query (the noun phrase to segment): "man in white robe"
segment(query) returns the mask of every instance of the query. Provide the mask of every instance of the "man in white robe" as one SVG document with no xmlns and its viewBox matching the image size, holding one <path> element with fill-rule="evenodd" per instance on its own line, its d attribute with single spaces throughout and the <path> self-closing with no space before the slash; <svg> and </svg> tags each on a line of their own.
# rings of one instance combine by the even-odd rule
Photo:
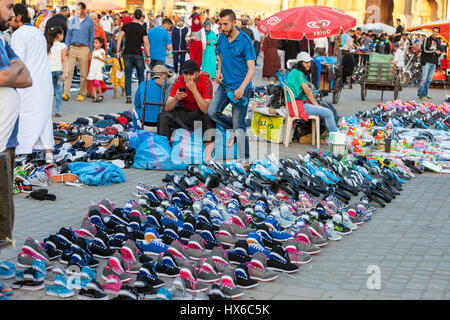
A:
<svg viewBox="0 0 450 320">
<path fill-rule="evenodd" d="M 21 4 L 16 4 L 14 7 L 15 18 L 11 20 L 10 25 L 14 31 L 11 40 L 11 46 L 16 54 L 23 62 L 30 72 L 33 84 L 31 87 L 17 90 L 20 98 L 20 108 L 18 138 L 19 144 L 16 149 L 16 154 L 29 154 L 35 151 L 45 150 L 46 154 L 46 161 L 50 163 L 53 159 L 52 152 L 54 145 L 52 114 L 53 90 L 52 79 L 47 56 L 47 45 L 46 40 L 41 31 L 30 24 L 27 8 Z"/>
</svg>

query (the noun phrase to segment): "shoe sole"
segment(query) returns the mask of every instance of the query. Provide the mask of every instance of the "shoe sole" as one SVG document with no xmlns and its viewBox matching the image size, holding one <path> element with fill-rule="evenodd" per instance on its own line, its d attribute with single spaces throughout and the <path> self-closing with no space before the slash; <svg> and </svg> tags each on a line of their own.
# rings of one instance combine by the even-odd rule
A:
<svg viewBox="0 0 450 320">
<path fill-rule="evenodd" d="M 257 277 L 250 276 L 250 278 L 258 281 L 264 282 L 268 282 L 273 281 L 278 278 L 278 275 L 277 275 L 273 277 L 268 279 L 264 279 Z"/>
<path fill-rule="evenodd" d="M 45 288 L 45 284 L 43 282 L 42 284 L 38 286 L 34 286 L 32 287 L 24 285 L 22 286 L 18 286 L 12 285 L 12 288 L 16 290 L 21 289 L 31 291 L 35 291 L 40 290 L 44 288 Z"/>
<path fill-rule="evenodd" d="M 244 294 L 244 292 L 241 293 L 233 295 L 225 295 L 231 299 L 236 299 L 242 297 Z"/>
<path fill-rule="evenodd" d="M 236 287 L 244 289 L 250 289 L 255 287 L 259 285 L 259 283 L 255 283 L 255 284 L 249 286 L 245 286 L 239 285 L 237 283 Z"/>
<path fill-rule="evenodd" d="M 61 175 L 53 175 L 51 178 L 51 182 L 57 183 L 74 182 L 78 180 L 78 176 L 74 174 L 63 174 Z"/>
<path fill-rule="evenodd" d="M 205 288 L 200 290 L 195 290 L 186 288 L 186 291 L 190 293 L 195 293 L 204 292 L 208 290 L 208 287 Z"/>
<path fill-rule="evenodd" d="M 94 300 L 92 301 L 101 300 L 109 300 L 111 299 L 107 296 L 100 298 L 93 298 L 82 295 L 77 295 L 78 299 L 85 300 Z"/>
<path fill-rule="evenodd" d="M 204 283 L 212 283 L 216 282 L 220 280 L 220 277 L 219 277 L 216 279 L 207 280 L 201 279 L 197 277 L 197 280 Z"/>
<path fill-rule="evenodd" d="M 158 277 L 163 277 L 172 278 L 176 278 L 179 274 L 174 275 L 170 275 L 162 273 L 156 273 Z"/>
<path fill-rule="evenodd" d="M 71 297 L 75 295 L 75 293 L 73 292 L 65 294 L 60 294 L 49 291 L 46 291 L 46 295 L 53 296 L 61 298 L 67 298 Z"/>
<path fill-rule="evenodd" d="M 270 270 L 283 273 L 294 273 L 299 271 L 301 269 L 299 268 L 295 270 L 285 270 L 273 267 L 267 267 L 268 270 Z"/>
<path fill-rule="evenodd" d="M 123 283 L 125 283 L 130 281 L 133 280 L 132 277 L 122 280 L 119 280 Z M 102 275 L 102 279 L 105 281 L 109 280 L 108 279 L 106 276 Z"/>
<path fill-rule="evenodd" d="M 112 257 L 112 255 L 108 256 L 101 256 L 97 254 L 92 254 L 92 256 L 100 259 L 108 259 Z"/>
</svg>

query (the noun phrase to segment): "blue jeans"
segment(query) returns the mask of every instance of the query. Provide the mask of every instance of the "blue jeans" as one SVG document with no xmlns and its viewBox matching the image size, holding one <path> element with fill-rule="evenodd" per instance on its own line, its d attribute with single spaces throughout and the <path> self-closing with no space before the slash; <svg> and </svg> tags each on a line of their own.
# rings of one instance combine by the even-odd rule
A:
<svg viewBox="0 0 450 320">
<path fill-rule="evenodd" d="M 55 112 L 58 113 L 60 112 L 62 101 L 63 87 L 63 83 L 61 79 L 62 77 L 63 71 L 53 71 L 52 74 L 52 80 L 54 89 L 56 106 L 55 107 Z"/>
<path fill-rule="evenodd" d="M 228 91 L 235 91 L 222 85 L 219 85 L 209 106 L 208 111 L 208 117 L 225 129 L 231 129 L 235 130 L 235 134 L 238 142 L 244 137 L 244 150 L 245 160 L 249 160 L 249 141 L 246 132 L 245 120 L 248 108 L 248 104 L 244 107 L 241 101 L 235 105 L 227 96 Z M 223 110 L 230 102 L 232 106 L 232 119 L 222 114 Z M 244 95 L 249 101 L 251 96 L 252 88 L 250 87 L 244 91 Z M 238 143 L 238 151 L 240 155 L 242 155 L 240 146 Z"/>
<path fill-rule="evenodd" d="M 419 84 L 418 95 L 421 96 L 428 96 L 428 90 L 430 85 L 436 69 L 436 65 L 428 62 L 426 64 L 422 66 L 422 74 L 421 79 Z"/>
<path fill-rule="evenodd" d="M 123 55 L 125 71 L 125 91 L 127 97 L 131 97 L 132 89 L 132 73 L 134 66 L 136 69 L 139 84 L 144 81 L 144 72 L 145 68 L 144 63 L 144 59 L 142 55 Z"/>
<path fill-rule="evenodd" d="M 329 132 L 336 132 L 338 131 L 334 115 L 332 111 L 324 107 L 320 106 L 312 105 L 313 104 L 304 103 L 304 109 L 306 114 L 309 115 L 315 115 L 320 117 L 324 119 L 325 120 L 325 124 L 328 131 Z"/>
</svg>

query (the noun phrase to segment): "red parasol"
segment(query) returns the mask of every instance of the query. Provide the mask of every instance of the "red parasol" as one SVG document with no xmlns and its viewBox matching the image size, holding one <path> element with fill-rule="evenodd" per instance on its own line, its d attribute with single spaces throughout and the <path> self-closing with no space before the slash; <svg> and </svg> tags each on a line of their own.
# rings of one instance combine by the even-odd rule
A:
<svg viewBox="0 0 450 320">
<path fill-rule="evenodd" d="M 322 38 L 339 34 L 341 30 L 345 31 L 356 26 L 356 18 L 352 17 L 341 10 L 329 7 L 321 6 L 304 6 L 285 10 L 275 14 L 265 19 L 259 23 L 258 28 L 264 34 L 268 34 L 275 39 L 301 40 L 304 36 L 308 39 Z"/>
</svg>

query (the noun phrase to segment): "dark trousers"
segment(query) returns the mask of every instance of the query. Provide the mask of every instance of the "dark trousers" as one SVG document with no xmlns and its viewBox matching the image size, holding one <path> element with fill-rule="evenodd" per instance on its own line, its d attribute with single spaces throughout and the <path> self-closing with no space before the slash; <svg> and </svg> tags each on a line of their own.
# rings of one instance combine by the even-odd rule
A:
<svg viewBox="0 0 450 320">
<path fill-rule="evenodd" d="M 189 131 L 194 131 L 195 127 L 194 125 L 200 125 L 193 123 L 197 121 L 201 122 L 201 128 L 203 134 L 209 129 L 215 129 L 215 123 L 211 120 L 207 114 L 205 114 L 200 110 L 192 110 L 185 108 L 177 106 L 174 110 L 169 112 L 163 111 L 159 114 L 157 124 L 157 134 L 162 136 L 166 136 L 170 141 L 172 133 L 175 129 L 183 128 Z M 203 140 L 204 142 L 214 141 L 214 136 L 208 135 L 204 135 Z"/>
<path fill-rule="evenodd" d="M 2 182 L 0 185 L 0 248 L 5 245 L 6 238 L 12 239 L 13 230 L 15 214 L 13 198 L 13 190 L 12 186 L 13 172 L 15 157 L 15 149 L 11 148 L 6 150 L 0 154 L 0 178 Z"/>
<path fill-rule="evenodd" d="M 154 67 L 158 65 L 163 65 L 163 66 L 165 65 L 164 61 L 161 60 L 151 59 L 150 65 L 150 69 L 153 70 Z"/>
<path fill-rule="evenodd" d="M 173 61 L 175 72 L 176 74 L 180 70 L 179 66 L 180 64 L 180 67 L 184 64 L 186 55 L 186 52 L 173 52 Z"/>
<path fill-rule="evenodd" d="M 260 41 L 255 41 L 254 44 L 254 48 L 256 57 L 256 61 L 258 59 L 260 52 L 260 48 L 261 44 Z"/>
<path fill-rule="evenodd" d="M 144 82 L 144 72 L 145 68 L 144 59 L 142 55 L 123 55 L 125 71 L 125 91 L 127 97 L 131 97 L 132 89 L 132 71 L 135 66 L 139 83 Z"/>
</svg>

